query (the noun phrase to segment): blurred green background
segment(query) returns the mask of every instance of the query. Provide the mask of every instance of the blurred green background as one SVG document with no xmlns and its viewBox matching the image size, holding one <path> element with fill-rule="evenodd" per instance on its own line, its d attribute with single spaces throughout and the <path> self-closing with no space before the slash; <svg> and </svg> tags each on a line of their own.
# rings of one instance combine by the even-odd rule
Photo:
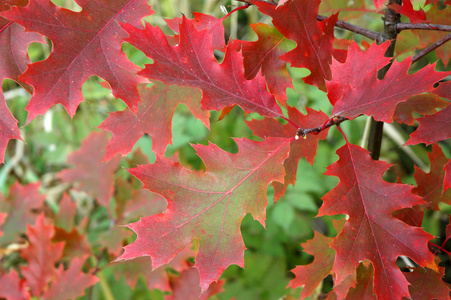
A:
<svg viewBox="0 0 451 300">
<path fill-rule="evenodd" d="M 336 234 L 330 217 L 314 218 L 322 202 L 320 198 L 338 183 L 338 178 L 323 175 L 327 167 L 339 158 L 334 152 L 345 143 L 337 129 L 332 128 L 327 139 L 320 142 L 313 167 L 303 159 L 299 162 L 298 179 L 296 185 L 289 188 L 285 196 L 274 206 L 272 197 L 273 191 L 269 186 L 266 230 L 248 214 L 241 226 L 246 249 L 245 255 L 245 270 L 235 266 L 229 267 L 220 278 L 226 279 L 223 292 L 212 299 L 275 299 L 299 297 L 301 289 L 284 289 L 293 276 L 289 271 L 296 266 L 310 263 L 314 258 L 303 252 L 300 244 L 313 237 L 313 229 L 330 237 Z M 18 141 L 11 142 L 6 153 L 6 164 L 0 168 L 0 190 L 6 195 L 10 186 L 18 180 L 24 184 L 41 180 L 44 194 L 53 192 L 56 173 L 66 167 L 67 155 L 80 147 L 81 141 L 107 117 L 108 113 L 124 109 L 125 105 L 121 100 L 113 98 L 110 91 L 99 84 L 99 78 L 93 76 L 83 85 L 83 93 L 86 101 L 82 102 L 72 121 L 61 105 L 56 105 L 43 116 L 38 117 L 26 126 L 26 113 L 23 109 L 31 96 L 13 81 L 5 81 L 3 87 L 9 108 L 18 120 L 25 143 Z M 190 113 L 186 107 L 179 105 L 173 119 L 173 145 L 168 147 L 166 157 L 177 153 L 182 164 L 195 169 L 202 168 L 202 163 L 189 143 L 206 144 L 210 141 L 231 152 L 236 152 L 237 148 L 231 137 L 244 137 L 256 139 L 244 121 L 257 117 L 253 114 L 245 116 L 243 111 L 237 106 L 223 120 L 217 121 L 221 112 L 212 112 L 210 131 Z M 421 145 L 399 148 L 413 129 L 392 123 L 385 130 L 381 159 L 397 165 L 385 174 L 387 181 L 396 182 L 399 175 L 403 182 L 413 184 L 414 161 L 423 169 L 428 170 L 427 148 Z M 190 18 L 194 10 L 222 18 L 220 5 L 224 5 L 229 11 L 243 3 L 237 1 L 213 0 L 150 0 L 150 4 L 156 13 L 145 20 L 149 23 L 160 26 L 170 35 L 171 31 L 165 24 L 164 18 L 179 17 L 183 14 Z M 124 278 L 116 279 L 107 263 L 115 258 L 107 256 L 102 257 L 100 274 L 103 284 L 97 284 L 91 292 L 94 299 L 163 299 L 163 292 L 155 290 L 149 291 L 142 279 L 135 289 L 127 285 Z M 295 88 L 288 90 L 288 103 L 304 111 L 307 106 L 330 114 L 332 108 L 324 92 L 303 83 L 302 78 L 309 74 L 309 70 L 289 68 Z M 259 13 L 254 6 L 234 14 L 224 21 L 227 37 L 255 41 L 256 37 L 248 24 L 257 22 L 270 23 L 270 18 Z M 96 241 L 101 233 L 107 231 L 111 223 L 106 208 L 86 202 L 81 214 L 89 217 L 91 226 L 90 239 Z M 443 204 L 442 211 L 428 212 L 424 224 L 425 230 L 436 236 L 442 236 L 451 208 Z M 350 142 L 359 145 L 365 145 L 366 117 L 360 117 L 350 122 L 343 123 L 342 127 Z M 381 31 L 382 23 L 378 14 L 364 14 L 355 19 L 359 25 Z M 44 59 L 50 54 L 50 47 L 32 43 L 29 48 L 29 54 L 33 63 Z M 132 61 L 141 66 L 151 61 L 130 45 L 124 44 L 123 49 Z M 134 148 L 140 148 L 153 162 L 152 143 L 150 136 L 143 136 Z M 53 0 L 55 4 L 77 11 L 81 10 L 73 1 Z M 315 299 L 330 289 L 331 278 L 310 298 Z M 58 210 L 58 199 L 49 197 L 47 201 L 50 209 Z M 451 156 L 449 141 L 440 144 L 447 157 Z M 337 29 L 336 36 L 349 39 L 353 37 L 350 33 Z M 433 61 L 435 57 L 431 54 L 422 60 L 421 65 Z M 127 176 L 125 170 L 119 170 L 117 176 Z M 355 37 L 355 41 L 362 42 L 362 37 Z M 93 252 L 104 250 L 93 248 Z M 338 220 L 344 216 L 335 216 Z"/>
</svg>

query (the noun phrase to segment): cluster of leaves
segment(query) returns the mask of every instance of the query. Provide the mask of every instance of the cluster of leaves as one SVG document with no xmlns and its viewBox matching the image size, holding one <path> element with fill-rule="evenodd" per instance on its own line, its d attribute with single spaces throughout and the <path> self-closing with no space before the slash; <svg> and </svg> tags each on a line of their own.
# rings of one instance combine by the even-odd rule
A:
<svg viewBox="0 0 451 300">
<path fill-rule="evenodd" d="M 48 0 L 7 0 L 0 5 L 1 79 L 11 78 L 32 95 L 26 107 L 28 125 L 60 103 L 71 117 L 78 116 L 83 99 L 82 86 L 93 74 L 103 79 L 101 83 L 126 104 L 125 109 L 113 112 L 82 141 L 80 149 L 67 156 L 66 164 L 70 166 L 53 174 L 49 181 L 61 187 L 54 201 L 49 200 L 50 192 L 39 194 L 40 182 L 22 185 L 11 178 L 9 195 L 0 201 L 0 238 L 2 266 L 0 270 L 0 298 L 15 299 L 64 299 L 82 296 L 85 289 L 100 281 L 105 257 L 117 258 L 109 269 L 118 277 L 123 275 L 131 286 L 136 285 L 139 274 L 145 275 L 147 288 L 170 292 L 167 297 L 175 299 L 206 298 L 222 291 L 224 282 L 220 277 L 232 264 L 245 268 L 244 254 L 246 246 L 240 229 L 247 214 L 265 227 L 269 184 L 273 192 L 275 207 L 282 203 L 290 187 L 300 181 L 298 167 L 304 159 L 313 166 L 320 141 L 327 139 L 330 127 L 350 122 L 362 115 L 370 116 L 377 121 L 417 126 L 405 145 L 433 144 L 429 157 L 431 167 L 428 173 L 415 166 L 414 176 L 416 186 L 385 181 L 383 177 L 390 167 L 388 163 L 371 159 L 368 151 L 343 139 L 344 145 L 336 151 L 339 159 L 328 167 L 326 175 L 339 178 L 339 184 L 324 196 L 317 217 L 340 215 L 334 223 L 336 236 L 322 229 L 314 233 L 314 238 L 302 244 L 305 252 L 314 256 L 312 264 L 295 266 L 289 288 L 303 287 L 301 297 L 311 296 L 327 277 L 334 281 L 327 299 L 431 299 L 449 299 L 449 289 L 441 278 L 445 273 L 437 254 L 445 249 L 430 242 L 435 237 L 421 228 L 427 212 L 439 211 L 443 203 L 451 205 L 451 164 L 437 142 L 451 138 L 451 82 L 438 82 L 451 75 L 450 71 L 437 72 L 437 63 L 416 68 L 409 56 L 400 61 L 385 56 L 391 42 L 375 43 L 351 41 L 335 37 L 334 28 L 340 24 L 338 12 L 350 20 L 372 11 L 362 0 L 348 6 L 332 1 L 281 0 L 277 3 L 272 1 L 246 0 L 243 9 L 251 5 L 271 18 L 273 26 L 262 23 L 250 25 L 259 39 L 252 41 L 229 39 L 226 43 L 222 19 L 196 12 L 193 19 L 183 17 L 164 20 L 174 34 L 167 34 L 160 27 L 142 23 L 143 19 L 155 13 L 145 0 L 76 0 L 82 11 L 77 12 L 59 7 Z M 191 145 L 197 156 L 197 168 L 189 167 L 182 152 L 171 151 L 174 113 L 181 104 L 212 133 L 221 119 L 236 115 L 235 105 L 254 118 L 246 117 L 246 125 L 254 135 L 232 139 L 234 152 L 213 143 Z M 414 23 L 427 25 L 431 31 L 412 31 L 425 46 L 442 38 L 437 26 L 450 21 L 450 1 L 425 1 L 425 10 L 415 10 L 408 0 L 403 5 L 391 4 L 388 8 L 406 16 Z M 311 73 L 303 79 L 304 85 L 327 92 L 330 115 L 321 111 L 291 103 L 287 91 L 294 88 L 293 74 L 300 68 L 308 69 Z M 22 139 L 17 122 L 0 93 L 0 161 L 4 162 L 4 153 L 9 141 Z M 84 216 L 73 200 L 79 192 L 95 202 L 107 215 L 107 231 L 93 234 L 95 218 Z M 30 64 L 27 48 L 31 43 L 46 43 L 45 36 L 53 47 L 48 58 Z M 151 60 L 142 68 L 131 61 L 123 50 L 127 43 Z M 151 137 L 155 161 L 151 164 L 147 155 L 133 147 L 146 135 Z M 435 51 L 445 70 L 451 52 L 445 43 Z M 398 57 L 410 53 L 417 47 L 400 40 Z M 122 248 L 134 235 L 117 224 L 125 224 L 136 233 L 136 240 Z M 376 11 L 387 9 L 384 1 L 373 0 Z M 391 64 L 384 78 L 378 77 L 378 70 Z M 331 15 L 321 21 L 317 20 L 320 11 Z M 399 257 L 404 258 L 403 270 L 396 264 Z M 222 111 L 220 118 L 213 111 Z"/>
</svg>

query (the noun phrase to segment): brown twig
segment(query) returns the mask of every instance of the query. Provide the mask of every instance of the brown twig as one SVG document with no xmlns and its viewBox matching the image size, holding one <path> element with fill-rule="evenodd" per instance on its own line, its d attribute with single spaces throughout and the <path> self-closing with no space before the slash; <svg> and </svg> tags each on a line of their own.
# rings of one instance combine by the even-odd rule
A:
<svg viewBox="0 0 451 300">
<path fill-rule="evenodd" d="M 451 34 L 449 34 L 445 36 L 445 37 L 434 43 L 422 50 L 413 57 L 411 61 L 413 63 L 417 61 L 429 53 L 450 40 L 451 40 Z"/>
<path fill-rule="evenodd" d="M 449 25 L 434 24 L 420 23 L 415 24 L 407 23 L 398 23 L 396 27 L 397 31 L 408 30 L 425 30 L 446 31 L 451 31 L 451 26 Z"/>
<path fill-rule="evenodd" d="M 332 126 L 341 124 L 344 120 L 345 121 L 349 119 L 341 116 L 338 117 L 338 118 L 331 120 L 324 125 L 313 128 L 304 129 L 302 128 L 298 128 L 296 135 L 297 138 L 301 137 L 305 137 L 308 134 L 312 134 L 310 133 L 317 134 L 318 134 L 323 131 L 323 130 Z"/>
</svg>

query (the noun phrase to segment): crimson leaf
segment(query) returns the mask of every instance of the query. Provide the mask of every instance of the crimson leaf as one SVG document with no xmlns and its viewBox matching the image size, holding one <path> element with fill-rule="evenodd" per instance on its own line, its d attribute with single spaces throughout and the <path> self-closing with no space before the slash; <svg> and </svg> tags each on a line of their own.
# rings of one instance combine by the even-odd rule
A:
<svg viewBox="0 0 451 300">
<path fill-rule="evenodd" d="M 78 13 L 59 7 L 47 0 L 33 0 L 25 7 L 15 7 L 1 15 L 20 24 L 30 31 L 38 32 L 50 38 L 53 43 L 53 49 L 48 59 L 32 64 L 20 78 L 24 82 L 33 86 L 34 94 L 26 109 L 29 113 L 28 118 L 33 119 L 37 114 L 42 114 L 55 104 L 61 103 L 72 117 L 82 99 L 81 86 L 91 75 L 98 75 L 107 81 L 112 86 L 113 94 L 117 97 L 123 99 L 132 110 L 136 110 L 139 97 L 136 85 L 144 80 L 135 74 L 139 69 L 136 65 L 132 64 L 121 50 L 121 38 L 127 37 L 125 33 L 116 22 L 126 22 L 134 26 L 142 27 L 141 19 L 153 12 L 144 0 L 118 0 L 108 1 L 92 0 L 76 0 L 83 10 Z"/>
<path fill-rule="evenodd" d="M 323 197 L 324 203 L 319 212 L 319 216 L 339 214 L 347 214 L 349 219 L 342 231 L 333 241 L 331 245 L 337 252 L 334 264 L 338 284 L 354 272 L 360 261 L 367 259 L 371 261 L 374 267 L 374 289 L 379 298 L 386 299 L 398 299 L 403 296 L 409 297 L 408 283 L 396 265 L 397 256 L 404 255 L 415 260 L 419 265 L 435 268 L 434 258 L 427 248 L 428 241 L 433 237 L 429 234 L 424 232 L 421 228 L 409 226 L 391 215 L 393 211 L 424 203 L 421 198 L 411 193 L 412 187 L 402 184 L 394 184 L 383 181 L 382 176 L 389 166 L 386 162 L 372 160 L 365 149 L 348 143 L 336 151 L 340 159 L 328 168 L 326 175 L 337 176 L 340 180 L 340 184 Z"/>
</svg>

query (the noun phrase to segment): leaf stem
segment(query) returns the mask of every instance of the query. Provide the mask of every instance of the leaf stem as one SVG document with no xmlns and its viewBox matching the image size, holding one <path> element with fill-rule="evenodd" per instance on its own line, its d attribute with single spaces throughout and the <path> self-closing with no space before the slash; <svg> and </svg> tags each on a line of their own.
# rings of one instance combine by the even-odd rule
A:
<svg viewBox="0 0 451 300">
<path fill-rule="evenodd" d="M 234 9 L 227 14 L 225 16 L 218 20 L 218 21 L 214 26 L 210 28 L 209 32 L 212 32 L 217 25 L 222 22 L 233 13 L 239 10 L 245 9 L 249 7 L 251 5 L 248 3 L 245 4 L 247 5 L 240 6 Z"/>
<path fill-rule="evenodd" d="M 343 136 L 345 140 L 347 145 L 349 144 L 349 142 L 346 136 L 341 128 L 339 124 L 338 123 L 337 128 Z"/>
</svg>

